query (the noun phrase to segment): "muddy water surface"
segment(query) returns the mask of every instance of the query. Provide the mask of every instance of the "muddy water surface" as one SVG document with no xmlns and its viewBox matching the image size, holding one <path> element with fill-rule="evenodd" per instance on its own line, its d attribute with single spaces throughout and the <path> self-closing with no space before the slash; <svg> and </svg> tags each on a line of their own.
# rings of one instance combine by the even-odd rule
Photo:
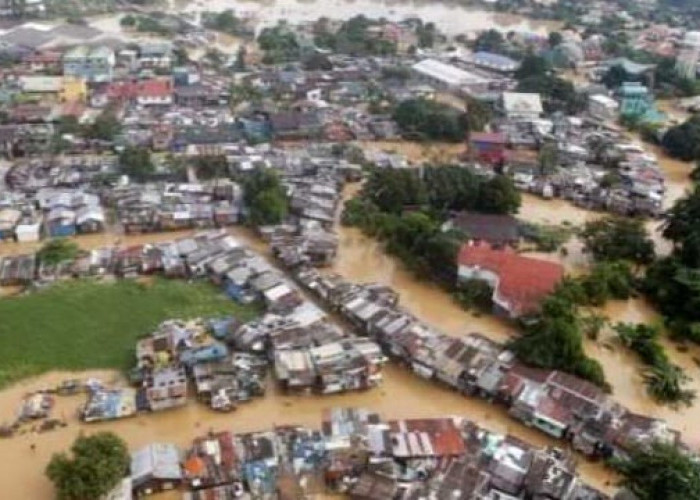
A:
<svg viewBox="0 0 700 500">
<path fill-rule="evenodd" d="M 367 407 L 379 412 L 386 418 L 401 418 L 458 415 L 471 419 L 492 430 L 511 433 L 533 444 L 544 445 L 552 443 L 541 434 L 508 419 L 502 409 L 479 400 L 464 398 L 431 382 L 417 378 L 404 369 L 391 365 L 385 368 L 383 385 L 371 391 L 324 397 L 291 397 L 278 393 L 270 382 L 266 397 L 244 405 L 232 414 L 216 414 L 193 402 L 184 408 L 120 421 L 87 425 L 78 423 L 74 416 L 83 400 L 82 396 L 58 398 L 54 415 L 68 419 L 70 426 L 40 435 L 31 433 L 0 441 L 0 454 L 4 457 L 11 457 L 0 470 L 0 482 L 3 486 L 3 499 L 52 499 L 52 487 L 43 475 L 43 470 L 52 453 L 66 449 L 79 432 L 114 431 L 124 438 L 132 449 L 157 441 L 173 442 L 185 447 L 196 436 L 206 433 L 210 429 L 229 429 L 235 432 L 263 430 L 277 424 L 298 424 L 318 428 L 322 409 L 336 406 Z M 70 376 L 97 376 L 105 380 L 115 379 L 114 372 L 88 372 L 81 374 L 51 373 L 22 383 L 0 393 L 0 422 L 12 419 L 17 403 L 25 392 L 53 385 Z M 581 462 L 581 469 L 586 479 L 608 489 L 605 483 L 612 478 L 600 465 Z M 32 443 L 36 444 L 36 451 L 29 449 Z"/>
<path fill-rule="evenodd" d="M 476 7 L 463 6 L 456 2 L 438 2 L 414 0 L 332 0 L 323 2 L 311 0 L 261 0 L 257 1 L 227 0 L 193 0 L 181 12 L 197 14 L 204 11 L 219 11 L 232 8 L 240 17 L 251 17 L 264 26 L 275 25 L 279 20 L 295 23 L 314 21 L 323 16 L 339 20 L 344 20 L 357 15 L 363 15 L 374 18 L 384 18 L 394 21 L 400 21 L 407 18 L 416 17 L 426 22 L 434 22 L 440 30 L 451 35 L 494 28 L 504 31 L 525 31 L 545 34 L 560 27 L 559 22 L 531 20 L 522 16 L 492 12 Z"/>
</svg>

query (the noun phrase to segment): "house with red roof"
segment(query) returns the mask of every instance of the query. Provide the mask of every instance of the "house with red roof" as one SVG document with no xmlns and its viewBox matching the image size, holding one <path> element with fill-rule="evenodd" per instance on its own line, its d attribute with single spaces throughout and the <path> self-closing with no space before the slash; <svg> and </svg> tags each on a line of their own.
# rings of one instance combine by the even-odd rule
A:
<svg viewBox="0 0 700 500">
<path fill-rule="evenodd" d="M 492 299 L 496 312 L 514 318 L 537 311 L 542 300 L 553 291 L 564 275 L 564 268 L 559 264 L 517 254 L 511 247 L 495 248 L 486 243 L 470 242 L 463 245 L 458 255 L 458 279 L 461 281 L 474 279 L 486 281 L 493 289 Z"/>
<path fill-rule="evenodd" d="M 174 88 L 171 78 L 153 78 L 145 80 L 125 80 L 113 82 L 106 86 L 101 96 L 93 96 L 93 104 L 95 101 L 118 102 L 134 102 L 143 106 L 168 105 L 173 104 Z"/>
</svg>

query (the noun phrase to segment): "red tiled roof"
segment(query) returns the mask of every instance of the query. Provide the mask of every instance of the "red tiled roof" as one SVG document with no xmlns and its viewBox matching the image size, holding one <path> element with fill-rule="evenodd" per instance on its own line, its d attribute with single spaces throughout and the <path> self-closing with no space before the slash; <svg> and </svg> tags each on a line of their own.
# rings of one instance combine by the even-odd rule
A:
<svg viewBox="0 0 700 500">
<path fill-rule="evenodd" d="M 107 96 L 113 99 L 132 99 L 138 97 L 158 97 L 171 95 L 173 91 L 172 82 L 168 79 L 149 79 L 151 80 L 133 81 L 120 81 L 111 83 L 107 88 Z"/>
<path fill-rule="evenodd" d="M 563 267 L 559 264 L 523 256 L 508 248 L 502 249 L 494 249 L 489 244 L 467 243 L 461 248 L 458 260 L 459 266 L 476 267 L 488 270 L 499 276 L 495 294 L 507 302 L 511 313 L 517 316 L 537 309 L 542 299 L 553 291 L 564 275 Z"/>
</svg>

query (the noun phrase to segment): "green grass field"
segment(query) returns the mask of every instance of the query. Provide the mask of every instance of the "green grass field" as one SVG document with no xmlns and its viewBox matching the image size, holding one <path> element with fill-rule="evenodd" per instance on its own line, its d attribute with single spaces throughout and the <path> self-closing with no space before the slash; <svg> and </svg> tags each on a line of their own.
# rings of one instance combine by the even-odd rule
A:
<svg viewBox="0 0 700 500">
<path fill-rule="evenodd" d="M 135 341 L 152 330 L 165 319 L 231 314 L 243 320 L 251 319 L 261 312 L 256 307 L 238 305 L 209 283 L 187 283 L 176 280 L 155 279 L 152 283 L 145 284 L 128 281 L 120 281 L 113 283 L 97 283 L 86 281 L 66 282 L 26 296 L 0 299 L 0 388 L 21 378 L 55 369 L 72 370 L 110 368 L 125 370 L 132 365 Z"/>
</svg>

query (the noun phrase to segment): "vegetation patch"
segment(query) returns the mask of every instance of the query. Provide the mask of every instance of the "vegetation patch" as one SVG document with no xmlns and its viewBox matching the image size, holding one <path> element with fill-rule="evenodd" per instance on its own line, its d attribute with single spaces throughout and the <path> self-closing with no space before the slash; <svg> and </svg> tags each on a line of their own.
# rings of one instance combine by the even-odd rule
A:
<svg viewBox="0 0 700 500">
<path fill-rule="evenodd" d="M 183 318 L 229 314 L 245 321 L 258 315 L 257 307 L 237 305 L 208 283 L 192 283 L 156 279 L 152 283 L 144 284 L 131 281 L 121 281 L 109 284 L 80 281 L 54 285 L 49 289 L 26 296 L 0 300 L 0 336 L 3 346 L 0 350 L 0 387 L 27 376 L 36 375 L 52 369 L 69 370 L 98 369 L 102 368 L 127 369 L 132 361 L 132 350 L 137 339 L 168 318 Z"/>
</svg>

